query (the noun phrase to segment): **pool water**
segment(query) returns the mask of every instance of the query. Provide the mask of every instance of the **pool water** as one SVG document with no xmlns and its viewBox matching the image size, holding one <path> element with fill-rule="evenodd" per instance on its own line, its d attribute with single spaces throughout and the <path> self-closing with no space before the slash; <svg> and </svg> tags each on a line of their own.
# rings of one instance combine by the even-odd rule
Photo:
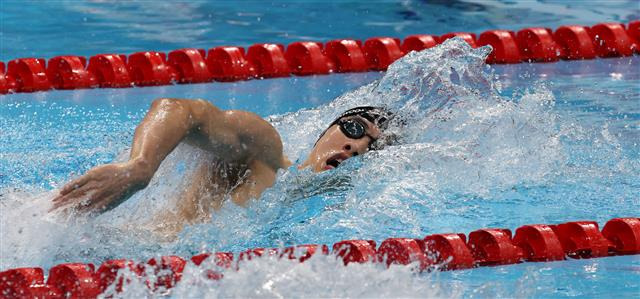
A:
<svg viewBox="0 0 640 299">
<path fill-rule="evenodd" d="M 524 224 L 595 220 L 601 224 L 613 217 L 635 216 L 640 209 L 640 149 L 640 74 L 638 57 L 488 67 L 481 62 L 486 49 L 473 50 L 454 39 L 439 48 L 407 56 L 384 73 L 366 73 L 143 88 L 64 91 L 0 96 L 0 190 L 1 216 L 0 269 L 24 266 L 48 266 L 71 261 L 100 263 L 105 259 L 126 257 L 142 261 L 161 254 L 193 255 L 203 250 L 239 251 L 247 248 L 309 243 L 331 244 L 342 239 L 373 239 L 379 242 L 388 237 L 422 237 L 431 233 L 466 232 L 485 227 L 515 228 Z M 176 241 L 160 241 L 141 229 L 160 209 L 168 208 L 204 153 L 184 145 L 169 156 L 149 186 L 119 207 L 96 218 L 64 219 L 45 213 L 56 187 L 96 165 L 125 157 L 135 128 L 153 99 L 160 97 L 206 98 L 223 109 L 246 109 L 266 117 L 281 133 L 290 160 L 302 161 L 319 132 L 341 111 L 360 104 L 383 104 L 400 111 L 409 124 L 396 129 L 403 138 L 401 144 L 351 160 L 332 171 L 317 175 L 294 169 L 280 172 L 276 185 L 246 209 L 227 204 L 210 223 L 189 226 Z M 22 43 L 3 43 L 2 60 L 36 54 L 50 57 L 70 42 L 74 54 L 90 55 L 102 51 L 168 50 L 172 48 L 271 41 L 288 42 L 309 37 L 324 40 L 336 37 L 404 36 L 413 33 L 442 33 L 455 30 L 500 28 L 517 29 L 529 25 L 625 21 L 639 14 L 631 2 L 599 3 L 598 8 L 586 9 L 560 3 L 455 2 L 440 5 L 417 2 L 345 3 L 318 8 L 318 3 L 261 6 L 250 1 L 245 8 L 202 2 L 154 5 L 143 2 L 82 3 L 73 1 L 27 8 L 22 15 L 38 15 L 53 11 L 87 19 L 79 29 L 59 41 L 35 42 L 74 24 L 59 24 L 61 28 L 48 27 L 46 19 L 30 29 L 20 29 L 16 2 L 3 2 L 3 41 L 17 39 Z M 298 297 L 312 294 L 319 297 L 590 297 L 637 296 L 640 292 L 640 259 L 636 256 L 545 263 L 532 263 L 458 271 L 418 274 L 403 266 L 386 270 L 378 265 L 341 265 L 330 257 L 318 257 L 300 265 L 265 258 L 250 262 L 238 271 L 228 271 L 220 282 L 203 280 L 200 268 L 190 266 L 171 297 L 215 296 L 222 297 Z M 302 25 L 291 31 L 284 16 L 305 8 L 311 18 L 338 27 L 330 30 L 314 25 Z M 192 32 L 192 28 L 212 28 L 202 21 L 208 18 L 228 31 L 245 33 L 245 27 L 255 28 L 251 34 L 224 35 L 219 42 L 204 39 L 208 32 Z M 144 286 L 132 283 L 123 295 L 132 298 L 149 295 Z M 81 44 L 77 41 L 92 33 L 110 32 L 111 40 L 98 33 L 93 43 Z M 133 14 L 156 18 L 158 23 L 142 26 Z M 257 12 L 262 15 L 244 24 L 237 21 Z M 163 41 L 152 31 L 167 25 Z M 525 16 L 522 23 L 512 23 L 509 14 Z M 446 18 L 430 19 L 432 13 Z M 500 9 L 508 16 L 494 15 Z"/>
</svg>

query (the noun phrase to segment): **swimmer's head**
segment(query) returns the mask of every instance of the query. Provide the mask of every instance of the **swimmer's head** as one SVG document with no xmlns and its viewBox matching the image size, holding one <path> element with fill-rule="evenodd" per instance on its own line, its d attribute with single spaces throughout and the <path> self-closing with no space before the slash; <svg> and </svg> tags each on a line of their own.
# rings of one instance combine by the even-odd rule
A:
<svg viewBox="0 0 640 299">
<path fill-rule="evenodd" d="M 367 151 L 379 149 L 391 143 L 395 140 L 394 136 L 385 133 L 394 114 L 382 107 L 362 106 L 347 110 L 331 123 L 326 130 L 322 132 L 315 144 L 308 158 L 302 165 L 302 167 L 311 167 L 313 171 L 318 172 L 335 168 L 348 158 L 366 153 Z"/>
</svg>

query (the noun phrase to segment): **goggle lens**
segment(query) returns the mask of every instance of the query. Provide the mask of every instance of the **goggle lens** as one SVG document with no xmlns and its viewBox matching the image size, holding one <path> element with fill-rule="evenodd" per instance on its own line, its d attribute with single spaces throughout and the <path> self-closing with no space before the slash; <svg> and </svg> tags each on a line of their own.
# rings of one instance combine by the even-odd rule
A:
<svg viewBox="0 0 640 299">
<path fill-rule="evenodd" d="M 350 120 L 342 120 L 339 122 L 339 126 L 341 130 L 348 138 L 355 139 L 359 139 L 365 136 L 366 132 L 365 125 L 358 121 L 353 119 L 348 119 Z"/>
<path fill-rule="evenodd" d="M 345 136 L 351 139 L 359 139 L 365 136 L 370 136 L 371 140 L 368 147 L 369 150 L 376 150 L 382 147 L 379 143 L 379 140 L 367 134 L 366 129 L 366 125 L 360 121 L 356 119 L 349 119 L 347 120 L 340 120 L 338 123 L 339 127 Z"/>
</svg>

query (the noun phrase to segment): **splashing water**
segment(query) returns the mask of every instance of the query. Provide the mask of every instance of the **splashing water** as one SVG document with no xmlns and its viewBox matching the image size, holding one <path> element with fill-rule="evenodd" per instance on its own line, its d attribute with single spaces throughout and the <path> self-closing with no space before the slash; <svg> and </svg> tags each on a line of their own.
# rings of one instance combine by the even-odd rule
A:
<svg viewBox="0 0 640 299">
<path fill-rule="evenodd" d="M 120 206 L 93 219 L 78 218 L 62 220 L 47 213 L 54 191 L 37 194 L 3 190 L 2 235 L 0 268 L 37 265 L 48 267 L 60 262 L 81 261 L 99 263 L 110 258 L 127 258 L 142 260 L 161 254 L 191 255 L 203 251 L 238 251 L 253 247 L 275 247 L 293 244 L 333 242 L 352 238 L 381 240 L 393 236 L 416 237 L 438 232 L 467 230 L 490 225 L 516 226 L 536 217 L 525 212 L 537 203 L 522 203 L 528 192 L 552 185 L 562 176 L 578 182 L 585 175 L 577 169 L 567 167 L 567 151 L 561 139 L 588 139 L 558 120 L 553 108 L 556 99 L 544 84 L 535 83 L 527 90 L 511 98 L 501 95 L 500 86 L 484 61 L 491 48 L 472 49 L 462 39 L 453 38 L 432 49 L 408 54 L 393 64 L 381 79 L 338 97 L 329 104 L 268 119 L 281 134 L 288 158 L 302 163 L 322 129 L 344 110 L 361 105 L 384 106 L 397 113 L 404 122 L 389 129 L 401 137 L 398 144 L 348 160 L 337 169 L 318 174 L 293 167 L 279 172 L 276 184 L 245 209 L 227 202 L 210 222 L 188 226 L 175 241 L 161 241 L 141 229 L 159 212 L 172 207 L 198 164 L 215 158 L 211 154 L 184 144 L 179 145 L 165 160 L 147 188 L 137 193 Z M 178 297 L 256 297 L 303 296 L 312 293 L 322 297 L 459 296 L 459 290 L 443 281 L 435 283 L 431 275 L 413 273 L 409 267 L 395 267 L 385 271 L 374 265 L 355 265 L 344 268 L 330 257 L 318 257 L 301 265 L 278 262 L 265 258 L 250 262 L 239 271 L 228 271 L 220 282 L 202 279 L 202 268 L 189 266 L 173 294 Z M 124 293 L 124 297 L 148 296 L 145 286 L 132 284 Z M 638 173 L 638 163 L 624 163 L 617 171 Z M 514 210 L 508 217 L 497 217 L 504 208 Z M 617 152 L 614 146 L 600 149 L 608 154 Z M 618 164 L 626 159 L 623 154 L 618 154 Z M 616 139 L 603 131 L 605 138 Z M 125 151 L 117 160 L 128 157 Z"/>
<path fill-rule="evenodd" d="M 286 298 L 294 294 L 301 295 L 311 292 L 315 296 L 322 298 L 347 297 L 362 298 L 415 297 L 449 297 L 454 298 L 460 296 L 460 288 L 452 285 L 446 289 L 432 283 L 430 278 L 438 274 L 417 275 L 411 266 L 402 266 L 394 265 L 386 271 L 378 264 L 351 264 L 344 266 L 341 261 L 327 256 L 316 255 L 301 264 L 296 261 L 283 260 L 273 257 L 264 257 L 241 263 L 238 270 L 225 270 L 205 262 L 199 268 L 189 263 L 183 273 L 183 278 L 177 286 L 171 290 L 171 295 L 177 298 L 226 298 L 230 297 L 245 298 L 265 297 L 270 298 Z M 106 296 L 113 295 L 117 297 L 136 298 L 159 296 L 168 293 L 163 287 L 159 288 L 152 294 L 144 285 L 144 281 L 130 271 L 123 271 L 119 274 L 125 281 L 122 294 L 115 292 L 115 286 L 105 292 Z M 206 274 L 209 269 L 222 273 L 224 279 L 216 281 L 207 278 Z M 385 288 L 378 288 L 383 284 Z"/>
</svg>

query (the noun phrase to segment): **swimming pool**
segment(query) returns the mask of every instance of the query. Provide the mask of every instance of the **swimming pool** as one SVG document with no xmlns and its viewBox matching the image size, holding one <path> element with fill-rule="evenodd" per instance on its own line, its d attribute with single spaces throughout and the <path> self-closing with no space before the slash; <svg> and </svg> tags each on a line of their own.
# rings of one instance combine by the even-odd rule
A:
<svg viewBox="0 0 640 299">
<path fill-rule="evenodd" d="M 640 115 L 638 57 L 547 64 L 495 66 L 492 82 L 512 104 L 480 101 L 478 105 L 469 102 L 451 110 L 449 118 L 416 123 L 405 145 L 351 162 L 337 172 L 338 178 L 351 177 L 345 185 L 335 181 L 330 189 L 317 188 L 317 183 L 328 179 L 326 175 L 317 176 L 288 172 L 270 192 L 246 210 L 227 206 L 211 224 L 191 227 L 182 234 L 181 241 L 163 244 L 108 223 L 128 222 L 149 212 L 151 199 L 164 200 L 198 153 L 180 147 L 179 153 L 190 153 L 182 164 L 175 154 L 158 184 L 113 213 L 87 224 L 52 224 L 38 214 L 47 193 L 74 174 L 110 160 L 126 151 L 134 128 L 154 98 L 167 96 L 208 98 L 223 108 L 248 109 L 266 117 L 324 105 L 344 92 L 382 77 L 379 73 L 350 74 L 147 88 L 87 90 L 5 95 L 1 97 L 3 149 L 0 161 L 3 231 L 0 268 L 37 265 L 47 267 L 66 261 L 99 262 L 107 258 L 126 257 L 141 260 L 160 254 L 192 255 L 203 249 L 240 251 L 247 248 L 306 243 L 329 243 L 348 238 L 369 238 L 380 241 L 389 236 L 418 236 L 447 231 L 466 232 L 482 227 L 516 227 L 528 223 L 554 223 L 583 219 L 603 221 L 638 212 Z M 418 275 L 400 267 L 386 270 L 369 265 L 342 267 L 328 259 L 319 259 L 297 266 L 262 259 L 219 282 L 201 281 L 196 274 L 187 274 L 173 294 L 177 297 L 202 294 L 225 296 L 303 296 L 312 292 L 322 296 L 446 296 L 513 297 L 632 296 L 638 293 L 639 263 L 637 256 L 518 265 Z M 384 3 L 379 6 L 360 4 L 333 5 L 335 18 L 324 22 L 343 27 L 317 33 L 322 40 L 349 35 L 357 37 L 422 33 L 431 20 L 423 15 L 427 9 L 454 19 L 426 32 L 435 33 L 486 26 L 510 27 L 488 15 L 498 4 L 473 6 L 482 22 L 469 21 L 466 2 L 445 6 L 429 6 L 418 2 Z M 331 106 L 270 119 L 282 133 L 291 159 L 298 159 L 332 116 L 329 109 L 355 103 L 357 97 L 346 97 Z M 36 14 L 52 10 L 73 16 L 110 18 L 117 11 L 156 16 L 164 11 L 156 6 L 145 10 L 146 2 L 118 4 L 63 2 L 58 6 L 32 7 L 26 13 Z M 113 30 L 117 38 L 101 49 L 129 52 L 145 47 L 159 50 L 179 47 L 144 38 L 154 34 L 129 27 Z M 293 37 L 257 34 L 240 41 L 238 34 L 221 39 L 227 42 L 290 41 L 310 34 L 316 26 L 302 26 Z M 530 22 L 569 22 L 563 14 L 534 13 L 545 5 L 529 4 L 530 8 L 514 6 L 515 11 L 533 11 Z M 178 5 L 189 15 L 199 11 L 237 12 L 237 8 L 198 2 Z M 40 48 L 36 36 L 23 44 L 36 54 L 51 57 L 63 46 L 53 42 Z M 300 7 L 275 7 L 263 14 L 274 19 Z M 373 20 L 350 23 L 336 13 L 360 14 Z M 286 22 L 254 21 L 261 25 L 273 27 L 270 32 L 287 29 Z M 603 18 L 612 18 L 625 3 L 602 8 Z M 95 54 L 90 47 L 100 48 L 99 44 L 73 47 L 74 54 Z M 210 47 L 212 42 L 190 37 L 188 46 Z M 469 70 L 471 78 L 483 78 L 478 70 L 461 64 L 459 70 Z M 17 46 L 3 52 L 2 60 L 23 56 L 4 54 L 21 51 Z M 133 287 L 124 294 L 134 298 L 146 289 Z M 112 20 L 120 28 L 134 17 Z M 3 4 L 6 12 L 17 8 L 16 3 Z M 71 34 L 71 45 L 86 34 Z M 130 33 L 142 40 L 129 43 Z M 184 17 L 168 24 L 178 27 Z M 463 79 L 460 85 L 468 88 L 472 83 Z M 311 3 L 310 13 L 321 10 Z M 606 20 L 581 20 L 590 24 Z M 311 125 L 303 119 L 319 120 Z M 461 61 L 450 56 L 446 62 Z M 372 171 L 381 175 L 370 179 Z"/>
</svg>

